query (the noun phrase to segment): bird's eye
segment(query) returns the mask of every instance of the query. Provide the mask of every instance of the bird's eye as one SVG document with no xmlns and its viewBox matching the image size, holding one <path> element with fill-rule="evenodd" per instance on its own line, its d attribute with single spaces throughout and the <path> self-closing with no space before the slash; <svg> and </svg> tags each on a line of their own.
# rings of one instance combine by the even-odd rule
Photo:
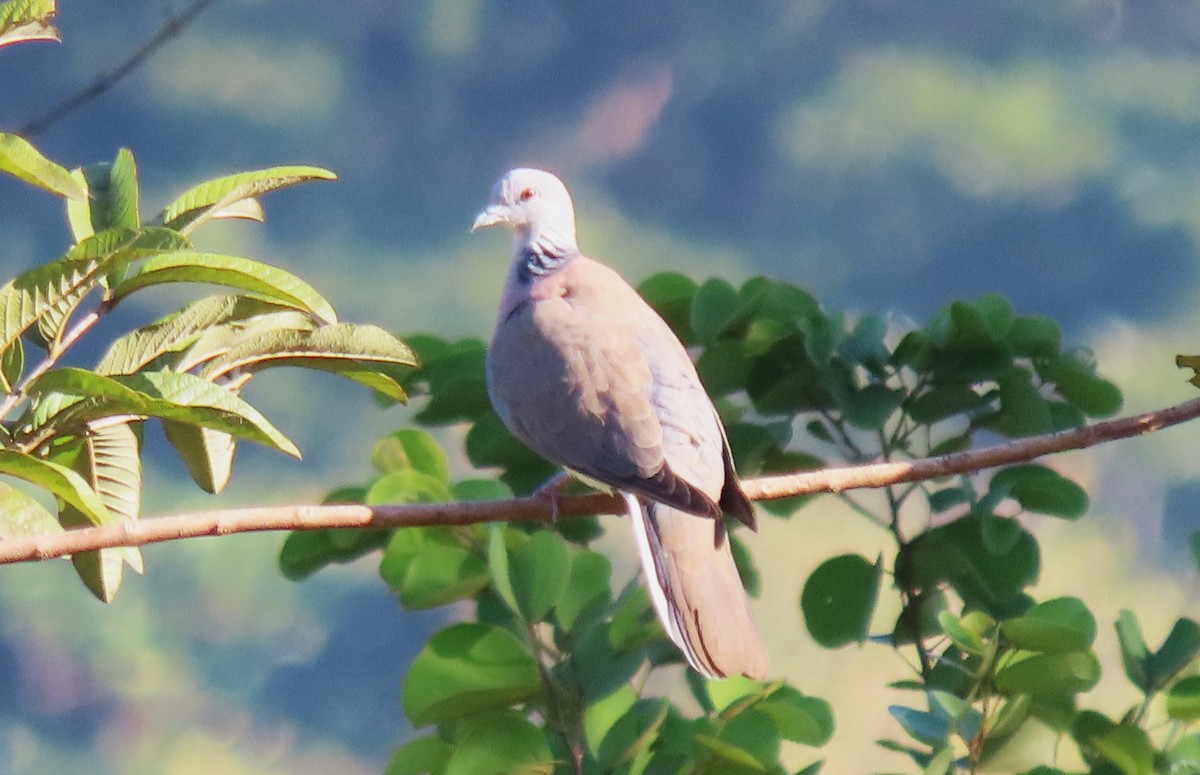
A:
<svg viewBox="0 0 1200 775">
<path fill-rule="evenodd" d="M 536 191 L 532 188 L 525 188 L 520 192 L 519 197 L 519 201 L 523 202 L 527 202 L 536 196 Z"/>
</svg>

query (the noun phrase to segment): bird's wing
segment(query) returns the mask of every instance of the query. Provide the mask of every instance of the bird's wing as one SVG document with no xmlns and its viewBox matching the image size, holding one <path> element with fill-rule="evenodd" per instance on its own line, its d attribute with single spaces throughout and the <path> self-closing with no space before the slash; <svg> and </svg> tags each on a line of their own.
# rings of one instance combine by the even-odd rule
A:
<svg viewBox="0 0 1200 775">
<path fill-rule="evenodd" d="M 724 440 L 720 424 L 685 349 L 663 321 L 612 269 L 580 256 L 560 271 L 531 283 L 526 296 L 498 325 L 488 356 L 488 381 L 493 403 L 514 433 L 539 454 L 586 476 L 619 489 L 635 492 L 694 514 L 717 517 L 726 476 Z"/>
</svg>

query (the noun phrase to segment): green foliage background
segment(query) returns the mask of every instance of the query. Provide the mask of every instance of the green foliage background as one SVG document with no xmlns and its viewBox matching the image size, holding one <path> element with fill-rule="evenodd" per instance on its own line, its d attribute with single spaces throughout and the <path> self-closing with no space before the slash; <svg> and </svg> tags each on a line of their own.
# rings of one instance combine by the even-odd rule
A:
<svg viewBox="0 0 1200 775">
<path fill-rule="evenodd" d="M 463 3 L 447 0 L 346 11 L 335 4 L 268 2 L 219 6 L 130 82 L 38 140 L 45 152 L 68 165 L 112 158 L 122 145 L 136 151 L 148 200 L 159 201 L 207 176 L 299 160 L 338 170 L 339 185 L 279 196 L 265 230 L 219 225 L 205 247 L 275 260 L 322 288 L 346 317 L 446 337 L 485 336 L 504 269 L 502 239 L 464 237 L 493 177 L 514 162 L 545 164 L 565 174 L 582 205 L 581 242 L 637 281 L 663 268 L 740 280 L 760 272 L 799 283 L 832 308 L 883 310 L 925 321 L 947 301 L 1001 290 L 1022 311 L 1064 320 L 1068 341 L 1089 343 L 1131 412 L 1188 397 L 1172 354 L 1194 351 L 1197 219 L 1198 11 L 1187 3 L 783 4 L 753 10 L 706 3 L 675 6 Z M 108 611 L 77 595 L 62 567 L 6 569 L 3 580 L 3 748 L 15 772 L 107 766 L 111 772 L 183 772 L 200 761 L 231 772 L 378 771 L 402 731 L 395 704 L 401 668 L 424 638 L 380 591 L 371 562 L 321 574 L 296 587 L 281 581 L 272 563 L 278 538 L 248 537 L 155 549 L 156 583 L 131 585 Z M 1194 612 L 1195 583 L 1179 550 L 1198 501 L 1193 434 L 1181 431 L 1053 462 L 1093 494 L 1090 518 L 1079 524 L 1036 523 L 1046 557 L 1037 597 L 1081 595 L 1098 619 L 1096 650 L 1106 672 L 1121 670 L 1112 623 L 1122 607 L 1138 609 L 1148 642 L 1161 644 L 1179 612 Z M 402 411 L 365 410 L 338 381 L 272 377 L 256 399 L 308 455 L 294 467 L 249 454 L 224 503 L 319 498 L 330 483 L 362 480 L 370 439 L 410 421 Z M 131 1 L 63 4 L 64 45 L 34 44 L 1 51 L 0 127 L 10 129 L 145 37 L 161 20 L 160 8 Z M 769 636 L 774 654 L 796 654 L 788 672 L 805 691 L 834 699 L 840 733 L 826 752 L 833 772 L 904 766 L 867 743 L 896 732 L 896 721 L 853 700 L 906 672 L 871 649 L 816 650 L 794 620 L 785 617 Z M 759 611 L 795 611 L 802 580 L 825 558 L 843 553 L 873 559 L 888 540 L 825 498 L 753 545 L 765 575 Z M 27 202 L 26 188 L 0 181 L 6 277 L 64 250 L 65 232 L 57 204 Z M 159 462 L 148 469 L 148 514 L 215 504 L 182 492 L 183 469 Z M 1137 701 L 1137 691 L 1120 679 L 1089 696 L 1113 713 Z M 456 479 L 471 475 L 463 460 L 451 459 Z"/>
</svg>

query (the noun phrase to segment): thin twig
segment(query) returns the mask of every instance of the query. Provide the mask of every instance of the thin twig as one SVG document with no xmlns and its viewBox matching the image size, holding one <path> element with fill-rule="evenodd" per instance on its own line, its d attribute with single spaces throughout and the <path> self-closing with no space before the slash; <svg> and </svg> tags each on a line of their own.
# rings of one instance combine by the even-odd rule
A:
<svg viewBox="0 0 1200 775">
<path fill-rule="evenodd" d="M 231 509 L 177 515 L 68 531 L 61 533 L 0 541 L 0 564 L 49 559 L 83 551 L 120 546 L 134 546 L 193 537 L 276 530 L 311 530 L 329 528 L 390 528 L 509 521 L 551 521 L 555 507 L 544 497 L 527 497 L 503 501 L 369 506 L 361 505 L 301 505 Z M 971 472 L 1029 460 L 1053 453 L 1090 447 L 1108 441 L 1150 433 L 1200 417 L 1200 397 L 1172 407 L 1056 433 L 1022 439 L 984 449 L 910 461 L 852 466 L 759 478 L 742 482 L 747 495 L 753 500 L 769 500 L 814 493 L 878 487 Z M 624 513 L 624 502 L 616 495 L 590 494 L 557 498 L 557 518 Z"/>
<path fill-rule="evenodd" d="M 15 133 L 28 138 L 39 135 L 72 112 L 111 89 L 138 67 L 159 48 L 169 40 L 177 36 L 216 0 L 197 0 L 182 12 L 168 18 L 155 34 L 113 69 L 100 73 L 92 82 L 67 98 L 38 115 L 26 121 Z"/>
</svg>

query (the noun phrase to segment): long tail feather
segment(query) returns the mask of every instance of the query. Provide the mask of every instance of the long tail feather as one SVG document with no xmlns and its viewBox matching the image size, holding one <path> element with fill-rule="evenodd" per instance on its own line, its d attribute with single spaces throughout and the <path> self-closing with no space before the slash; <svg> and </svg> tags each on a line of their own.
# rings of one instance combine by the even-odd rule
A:
<svg viewBox="0 0 1200 775">
<path fill-rule="evenodd" d="M 642 500 L 633 495 L 624 494 L 640 557 L 655 610 L 669 637 L 680 649 L 691 666 L 706 677 L 717 678 L 738 674 L 757 679 L 765 678 L 769 668 L 765 645 L 750 613 L 746 596 L 727 540 L 714 540 L 714 522 L 656 503 Z"/>
</svg>

